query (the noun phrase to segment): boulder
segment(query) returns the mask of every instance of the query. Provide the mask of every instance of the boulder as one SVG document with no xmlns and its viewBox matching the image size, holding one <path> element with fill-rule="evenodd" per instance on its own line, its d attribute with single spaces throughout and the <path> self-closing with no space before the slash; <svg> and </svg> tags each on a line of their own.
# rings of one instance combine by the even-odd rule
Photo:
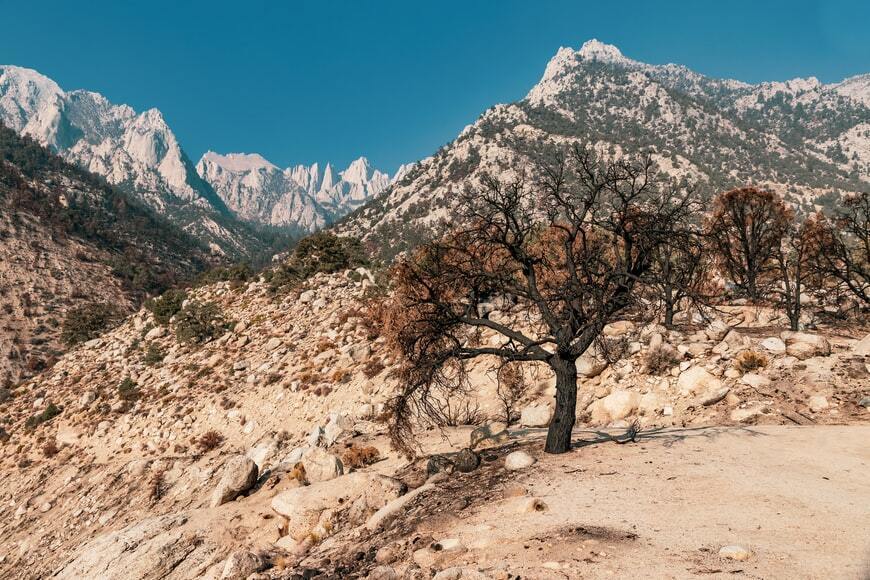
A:
<svg viewBox="0 0 870 580">
<path fill-rule="evenodd" d="M 540 406 L 532 406 L 526 407 L 522 410 L 521 414 L 520 425 L 528 427 L 547 427 L 551 421 L 553 411 L 549 405 L 542 405 Z"/>
<path fill-rule="evenodd" d="M 596 424 L 605 424 L 622 419 L 630 415 L 636 411 L 640 404 L 641 397 L 637 392 L 624 390 L 616 390 L 605 397 L 596 401 L 590 405 L 591 421 Z"/>
<path fill-rule="evenodd" d="M 224 465 L 222 476 L 212 495 L 210 506 L 216 507 L 233 500 L 253 487 L 256 483 L 258 475 L 258 469 L 256 463 L 248 457 L 240 455 L 231 458 Z"/>
<path fill-rule="evenodd" d="M 826 397 L 820 395 L 816 395 L 809 398 L 808 405 L 811 412 L 816 413 L 823 411 L 829 407 L 829 403 Z"/>
<path fill-rule="evenodd" d="M 247 452 L 246 456 L 255 462 L 260 472 L 264 470 L 266 463 L 274 457 L 278 449 L 278 442 L 274 439 L 270 439 L 259 442 Z"/>
<path fill-rule="evenodd" d="M 852 346 L 852 351 L 855 355 L 862 356 L 870 356 L 870 333 L 863 338 Z"/>
<path fill-rule="evenodd" d="M 714 319 L 704 331 L 705 335 L 712 341 L 717 342 L 722 341 L 731 329 L 725 322 L 720 319 Z"/>
<path fill-rule="evenodd" d="M 606 362 L 602 361 L 591 355 L 583 355 L 577 359 L 576 366 L 578 375 L 587 378 L 593 378 L 601 374 L 607 366 Z"/>
<path fill-rule="evenodd" d="M 288 532 L 294 539 L 301 540 L 317 525 L 324 510 L 337 510 L 354 506 L 361 508 L 357 513 L 364 518 L 370 512 L 374 512 L 401 496 L 405 489 L 402 483 L 392 478 L 367 472 L 355 472 L 342 477 L 288 490 L 280 493 L 272 499 L 271 506 L 274 511 L 288 520 Z"/>
<path fill-rule="evenodd" d="M 623 320 L 621 321 L 615 321 L 606 325 L 602 330 L 602 335 L 609 337 L 619 337 L 631 332 L 635 329 L 635 325 L 631 321 Z"/>
<path fill-rule="evenodd" d="M 768 337 L 760 342 L 760 346 L 772 354 L 776 355 L 785 354 L 786 350 L 786 345 L 784 341 L 777 337 Z"/>
<path fill-rule="evenodd" d="M 244 580 L 252 574 L 260 571 L 264 569 L 266 565 L 264 558 L 254 553 L 246 551 L 235 551 L 225 561 L 221 575 L 221 580 Z"/>
<path fill-rule="evenodd" d="M 707 392 L 718 391 L 722 386 L 722 382 L 701 366 L 694 366 L 681 373 L 677 381 L 677 388 L 682 395 L 700 395 Z"/>
<path fill-rule="evenodd" d="M 514 451 L 506 456 L 505 461 L 505 468 L 511 471 L 524 469 L 534 464 L 536 460 L 530 455 L 523 451 Z"/>
<path fill-rule="evenodd" d="M 767 377 L 754 373 L 745 373 L 741 379 L 742 383 L 755 388 L 759 388 L 768 386 L 771 384 L 771 380 Z"/>
<path fill-rule="evenodd" d="M 730 391 L 730 388 L 726 386 L 721 387 L 709 390 L 702 394 L 699 398 L 699 402 L 704 406 L 710 406 L 719 402 L 725 398 Z"/>
<path fill-rule="evenodd" d="M 817 356 L 828 356 L 831 352 L 831 348 L 827 339 L 819 335 L 800 332 L 785 331 L 780 335 L 786 345 L 786 353 L 801 360 Z"/>
<path fill-rule="evenodd" d="M 331 480 L 344 474 L 343 464 L 339 458 L 331 454 L 320 448 L 311 448 L 305 455 L 302 461 L 308 481 L 313 483 Z"/>
</svg>

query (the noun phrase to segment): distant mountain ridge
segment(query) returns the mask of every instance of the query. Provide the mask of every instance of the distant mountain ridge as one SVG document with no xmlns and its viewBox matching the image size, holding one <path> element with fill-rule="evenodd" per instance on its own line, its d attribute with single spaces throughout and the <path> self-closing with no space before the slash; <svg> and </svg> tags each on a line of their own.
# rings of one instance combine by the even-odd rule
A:
<svg viewBox="0 0 870 580">
<path fill-rule="evenodd" d="M 298 165 L 282 169 L 257 154 L 232 154 L 222 155 L 209 151 L 201 158 L 196 167 L 200 176 L 211 185 L 230 209 L 243 220 L 274 226 L 293 226 L 306 233 L 320 229 L 360 206 L 370 197 L 383 191 L 391 183 L 389 175 L 373 168 L 365 157 L 356 158 L 344 171 L 336 172 L 329 162 L 321 169 L 317 162 L 310 166 Z"/>
<path fill-rule="evenodd" d="M 360 206 L 369 197 L 383 190 L 389 183 L 389 175 L 371 168 L 365 158 L 360 158 L 339 175 L 328 163 L 321 175 L 318 164 L 279 171 L 259 156 L 221 156 L 207 153 L 197 166 L 190 160 L 160 111 L 154 108 L 138 113 L 128 106 L 114 104 L 98 93 L 83 90 L 65 91 L 53 80 L 31 69 L 0 64 L 0 121 L 20 134 L 29 136 L 82 168 L 105 177 L 108 182 L 133 193 L 156 212 L 165 216 L 211 248 L 213 252 L 234 259 L 249 257 L 265 248 L 264 241 L 258 238 L 256 226 L 274 226 L 293 234 L 305 234 L 320 228 Z"/>
<path fill-rule="evenodd" d="M 625 57 L 617 47 L 591 39 L 578 50 L 562 47 L 549 62 L 540 81 L 517 103 L 494 105 L 433 156 L 424 160 L 336 227 L 339 232 L 360 236 L 390 256 L 440 231 L 442 222 L 451 220 L 455 193 L 478 182 L 483 171 L 499 175 L 530 165 L 534 157 L 550 147 L 572 143 L 591 144 L 604 156 L 617 156 L 629 151 L 650 150 L 664 173 L 696 182 L 706 194 L 750 182 L 774 189 L 808 209 L 829 196 L 870 189 L 870 75 L 861 75 L 833 84 L 824 84 L 813 78 L 755 84 L 707 77 L 678 64 L 650 65 Z"/>
</svg>

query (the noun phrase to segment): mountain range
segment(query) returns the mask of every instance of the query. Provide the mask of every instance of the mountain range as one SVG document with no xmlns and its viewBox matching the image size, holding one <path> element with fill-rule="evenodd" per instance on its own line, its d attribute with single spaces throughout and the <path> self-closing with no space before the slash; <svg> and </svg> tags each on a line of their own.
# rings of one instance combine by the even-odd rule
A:
<svg viewBox="0 0 870 580">
<path fill-rule="evenodd" d="M 650 65 L 627 58 L 614 46 L 591 39 L 578 50 L 562 47 L 549 62 L 541 79 L 521 101 L 493 106 L 431 157 L 421 161 L 395 183 L 342 221 L 336 230 L 364 238 L 387 258 L 440 231 L 450 221 L 456 192 L 478 183 L 483 171 L 497 174 L 533 164 L 535 156 L 553 146 L 575 143 L 589 144 L 606 157 L 633 151 L 650 150 L 663 172 L 693 182 L 706 194 L 749 183 L 771 188 L 806 210 L 832 202 L 839 195 L 870 189 L 870 74 L 862 75 L 826 85 L 813 78 L 755 84 L 707 77 L 678 64 Z"/>
<path fill-rule="evenodd" d="M 372 169 L 365 158 L 356 159 L 345 171 L 337 172 L 328 162 L 321 173 L 320 165 L 298 166 L 281 171 L 258 155 L 231 154 L 224 156 L 209 152 L 195 165 L 186 154 L 161 112 L 153 108 L 138 114 L 130 106 L 113 104 L 99 93 L 82 90 L 65 91 L 53 80 L 33 70 L 15 66 L 0 66 L 0 121 L 20 134 L 29 136 L 82 168 L 102 176 L 110 183 L 133 193 L 148 206 L 168 218 L 211 247 L 212 251 L 236 259 L 248 256 L 264 247 L 256 226 L 276 226 L 291 234 L 300 235 L 319 229 L 361 205 L 368 197 L 383 190 L 390 182 L 388 174 Z"/>
</svg>

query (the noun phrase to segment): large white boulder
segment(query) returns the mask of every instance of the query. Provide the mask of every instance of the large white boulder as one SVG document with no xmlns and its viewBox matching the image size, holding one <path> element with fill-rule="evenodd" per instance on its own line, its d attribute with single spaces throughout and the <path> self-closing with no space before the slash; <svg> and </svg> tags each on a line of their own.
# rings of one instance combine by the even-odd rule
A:
<svg viewBox="0 0 870 580">
<path fill-rule="evenodd" d="M 829 342 L 823 336 L 800 332 L 786 331 L 780 334 L 786 345 L 786 353 L 801 360 L 817 356 L 828 356 L 831 352 L 831 348 Z"/>
<path fill-rule="evenodd" d="M 637 392 L 624 390 L 616 390 L 605 397 L 596 401 L 589 406 L 592 423 L 601 425 L 610 423 L 624 418 L 630 415 L 636 411 L 640 405 L 641 397 Z"/>
<path fill-rule="evenodd" d="M 521 413 L 520 424 L 527 427 L 547 427 L 551 421 L 553 412 L 549 405 L 539 405 L 535 406 L 529 406 L 524 408 Z"/>
<path fill-rule="evenodd" d="M 233 500 L 240 495 L 253 487 L 257 481 L 258 471 L 256 463 L 251 459 L 245 456 L 240 455 L 231 458 L 225 463 L 222 476 L 212 495 L 210 506 L 216 507 Z"/>
<path fill-rule="evenodd" d="M 722 387 L 722 381 L 700 366 L 693 366 L 680 374 L 677 383 L 677 388 L 682 395 L 699 395 L 706 392 L 718 390 Z"/>
<path fill-rule="evenodd" d="M 309 450 L 303 458 L 302 462 L 304 466 L 307 480 L 312 483 L 326 481 L 334 479 L 344 474 L 344 468 L 340 459 L 320 448 L 316 447 Z"/>
</svg>

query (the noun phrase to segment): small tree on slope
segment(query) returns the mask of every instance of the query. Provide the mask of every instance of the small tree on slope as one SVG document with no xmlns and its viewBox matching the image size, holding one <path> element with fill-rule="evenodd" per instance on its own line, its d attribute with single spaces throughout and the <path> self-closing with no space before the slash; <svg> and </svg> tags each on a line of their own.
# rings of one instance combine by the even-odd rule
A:
<svg viewBox="0 0 870 580">
<path fill-rule="evenodd" d="M 399 262 L 394 271 L 395 290 L 387 307 L 386 336 L 404 358 L 402 389 L 391 404 L 392 419 L 391 432 L 394 444 L 410 454 L 414 419 L 436 420 L 441 401 L 462 395 L 467 386 L 466 361 L 489 354 L 508 362 L 537 362 L 547 364 L 556 375 L 556 403 L 544 450 L 557 454 L 570 450 L 577 394 L 576 360 L 593 344 L 604 326 L 631 307 L 651 274 L 655 251 L 683 224 L 694 198 L 661 180 L 649 156 L 603 163 L 589 149 L 574 147 L 540 166 L 531 180 L 522 174 L 507 182 L 484 176 L 481 187 L 469 190 L 459 199 L 460 225 L 444 238 L 421 247 L 412 257 Z M 510 311 L 509 316 L 489 317 L 486 304 L 495 297 Z M 484 329 L 498 334 L 499 341 L 480 344 L 480 334 Z"/>
</svg>

